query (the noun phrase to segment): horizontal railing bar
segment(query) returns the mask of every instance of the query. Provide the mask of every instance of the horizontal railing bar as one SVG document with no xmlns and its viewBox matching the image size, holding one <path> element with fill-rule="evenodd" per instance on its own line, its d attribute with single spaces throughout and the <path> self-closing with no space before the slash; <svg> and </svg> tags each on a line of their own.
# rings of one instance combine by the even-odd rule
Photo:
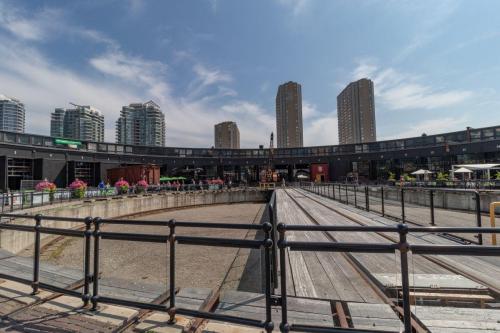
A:
<svg viewBox="0 0 500 333">
<path fill-rule="evenodd" d="M 414 245 L 410 245 L 410 250 L 415 254 L 422 254 L 445 255 L 466 255 L 489 256 L 500 256 L 500 247 L 491 246 L 475 245 Z"/>
<path fill-rule="evenodd" d="M 244 318 L 227 315 L 209 312 L 193 310 L 181 308 L 176 308 L 176 314 L 206 319 L 232 323 L 239 324 L 256 327 L 265 327 L 265 322 L 263 321 L 248 318 Z"/>
<path fill-rule="evenodd" d="M 71 290 L 59 287 L 49 284 L 41 282 L 38 283 L 40 284 L 38 284 L 40 288 L 52 291 L 52 292 L 64 294 L 76 297 L 82 297 L 82 293 L 76 290 Z"/>
<path fill-rule="evenodd" d="M 83 237 L 85 232 L 80 230 L 64 229 L 58 228 L 44 227 L 40 227 L 39 230 L 41 233 L 48 234 L 57 235 L 68 236 L 79 237 Z"/>
<path fill-rule="evenodd" d="M 169 237 L 165 235 L 143 234 L 124 233 L 110 232 L 100 232 L 99 234 L 102 239 L 114 240 L 135 241 L 142 242 L 165 243 L 167 242 Z"/>
<path fill-rule="evenodd" d="M 52 216 L 48 216 L 40 215 L 42 217 L 42 221 L 58 221 L 69 222 L 80 223 L 85 222 L 85 218 L 67 217 Z M 17 214 L 1 213 L 0 217 L 30 219 L 35 219 L 36 215 Z"/>
<path fill-rule="evenodd" d="M 165 305 L 156 304 L 136 301 L 130 300 L 121 299 L 112 297 L 102 296 L 98 295 L 98 301 L 102 303 L 106 303 L 110 304 L 126 306 L 133 307 L 141 309 L 149 310 L 162 311 L 167 311 L 167 306 Z"/>
<path fill-rule="evenodd" d="M 203 222 L 177 221 L 175 221 L 175 227 L 186 227 L 209 228 L 231 229 L 254 230 L 261 230 L 263 225 L 255 224 L 247 224 L 225 223 Z M 170 221 L 162 221 L 140 220 L 118 220 L 104 219 L 99 221 L 101 223 L 123 225 L 137 225 L 160 226 L 168 226 Z"/>
<path fill-rule="evenodd" d="M 500 233 L 500 228 L 476 227 L 408 227 L 408 232 L 420 232 L 439 233 L 443 232 L 444 233 L 482 233 L 487 234 Z"/>
<path fill-rule="evenodd" d="M 210 246 L 230 247 L 241 248 L 251 248 L 258 249 L 264 244 L 264 240 L 247 240 L 237 239 L 217 238 L 207 237 L 185 236 L 176 236 L 176 239 L 179 244 L 193 245 Z"/>
<path fill-rule="evenodd" d="M 30 232 L 34 232 L 35 230 L 35 226 L 19 225 L 10 224 L 4 223 L 0 223 L 0 229 L 11 230 L 21 231 Z"/>
<path fill-rule="evenodd" d="M 352 328 L 327 327 L 303 325 L 292 324 L 290 327 L 290 331 L 299 332 L 325 333 L 373 333 L 373 330 L 368 330 Z M 376 330 L 377 333 L 394 333 L 399 331 Z"/>
<path fill-rule="evenodd" d="M 398 228 L 395 226 L 343 226 L 321 225 L 285 225 L 285 229 L 288 231 L 338 231 L 369 232 L 398 232 Z"/>
<path fill-rule="evenodd" d="M 176 227 L 187 227 L 210 228 L 214 228 L 231 229 L 254 230 L 260 230 L 263 228 L 261 224 L 244 224 L 228 223 L 198 222 L 176 221 L 175 224 Z"/>
<path fill-rule="evenodd" d="M 345 243 L 323 242 L 307 242 L 291 241 L 287 241 L 286 245 L 290 250 L 295 251 L 322 251 L 341 252 L 345 252 L 388 253 L 392 253 L 400 247 L 397 243 L 387 244 L 377 244 L 355 243 Z"/>
<path fill-rule="evenodd" d="M 32 285 L 33 281 L 32 280 L 19 277 L 3 273 L 0 273 L 0 278 L 8 280 L 12 280 L 12 281 L 28 285 Z"/>
</svg>

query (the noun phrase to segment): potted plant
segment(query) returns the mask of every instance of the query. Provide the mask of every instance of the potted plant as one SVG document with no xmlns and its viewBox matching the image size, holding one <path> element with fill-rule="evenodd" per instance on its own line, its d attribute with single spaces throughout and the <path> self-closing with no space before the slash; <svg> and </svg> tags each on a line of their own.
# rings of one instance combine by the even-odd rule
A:
<svg viewBox="0 0 500 333">
<path fill-rule="evenodd" d="M 76 198 L 81 199 L 85 197 L 86 189 L 87 189 L 87 185 L 84 181 L 77 179 L 75 179 L 69 186 L 72 191 L 73 197 Z"/>
<path fill-rule="evenodd" d="M 56 189 L 56 185 L 53 183 L 45 179 L 44 181 L 38 183 L 35 187 L 36 191 L 43 192 L 48 192 L 49 194 L 49 199 L 51 203 L 54 201 L 54 197 Z"/>
<path fill-rule="evenodd" d="M 139 180 L 136 185 L 137 194 L 138 193 L 145 193 L 147 190 L 149 185 L 148 184 L 145 180 Z"/>
<path fill-rule="evenodd" d="M 128 182 L 122 178 L 115 183 L 115 187 L 117 191 L 118 194 L 127 194 L 130 186 Z"/>
</svg>

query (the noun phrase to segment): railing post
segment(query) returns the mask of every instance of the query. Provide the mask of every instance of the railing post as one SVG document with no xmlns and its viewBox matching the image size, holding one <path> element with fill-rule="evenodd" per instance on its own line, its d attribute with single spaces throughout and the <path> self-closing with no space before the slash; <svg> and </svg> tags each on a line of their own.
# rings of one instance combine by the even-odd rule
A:
<svg viewBox="0 0 500 333">
<path fill-rule="evenodd" d="M 14 211 L 14 193 L 11 192 L 10 195 L 10 202 L 11 200 L 10 206 L 10 210 L 11 212 Z"/>
<path fill-rule="evenodd" d="M 272 306 L 271 293 L 271 252 L 270 248 L 273 246 L 273 242 L 271 238 L 271 234 L 273 231 L 273 226 L 269 222 L 263 223 L 263 230 L 265 234 L 265 239 L 263 243 L 264 247 L 265 255 L 265 294 L 266 298 L 265 302 L 266 306 L 266 318 L 265 329 L 267 333 L 271 333 L 274 329 L 274 325 L 272 321 L 272 311 L 271 304 Z"/>
<path fill-rule="evenodd" d="M 92 306 L 92 311 L 96 311 L 98 306 L 99 292 L 99 260 L 100 238 L 100 228 L 101 220 L 98 216 L 94 220 L 94 254 L 93 277 L 92 281 L 93 283 L 93 293 L 91 298 Z"/>
<path fill-rule="evenodd" d="M 281 306 L 282 318 L 280 326 L 280 331 L 283 333 L 287 333 L 290 331 L 290 327 L 288 323 L 287 308 L 287 299 L 286 268 L 286 234 L 286 228 L 285 224 L 281 223 L 277 225 L 279 236 L 278 246 L 280 250 L 280 275 L 281 297 Z"/>
<path fill-rule="evenodd" d="M 434 191 L 432 190 L 431 189 L 429 193 L 430 205 L 430 209 L 431 225 L 434 226 L 435 226 L 435 220 L 434 203 Z"/>
<path fill-rule="evenodd" d="M 34 201 L 33 203 L 34 199 L 34 192 L 31 192 L 31 207 L 32 209 L 34 205 Z"/>
<path fill-rule="evenodd" d="M 479 191 L 475 191 L 476 211 L 476 223 L 478 228 L 481 228 L 482 226 L 481 213 L 481 207 L 480 196 Z M 479 245 L 483 245 L 483 240 L 482 233 L 478 233 L 478 241 Z"/>
<path fill-rule="evenodd" d="M 385 216 L 384 198 L 384 188 L 385 187 L 381 186 L 381 210 L 382 216 Z"/>
<path fill-rule="evenodd" d="M 38 293 L 39 285 L 40 258 L 40 232 L 42 217 L 41 213 L 35 216 L 35 232 L 34 251 L 33 274 L 33 280 L 32 284 L 33 294 Z"/>
<path fill-rule="evenodd" d="M 409 275 L 408 268 L 408 257 L 409 245 L 406 238 L 408 231 L 407 225 L 403 223 L 398 225 L 398 231 L 400 240 L 398 245 L 400 253 L 401 270 L 402 282 L 402 290 L 403 312 L 404 326 L 405 328 L 404 333 L 412 333 L 411 320 L 410 297 Z"/>
<path fill-rule="evenodd" d="M 176 241 L 175 236 L 175 219 L 171 219 L 168 223 L 169 228 L 170 232 L 169 233 L 169 237 L 168 241 L 170 250 L 169 257 L 169 271 L 170 277 L 169 286 L 170 284 L 169 292 L 170 300 L 169 298 L 170 305 L 168 310 L 169 318 L 168 324 L 172 325 L 176 323 L 176 319 L 175 317 L 176 313 L 175 304 L 175 245 Z"/>
<path fill-rule="evenodd" d="M 84 264 L 84 288 L 82 298 L 83 303 L 84 301 L 84 307 L 88 305 L 90 300 L 90 284 L 93 278 L 90 272 L 90 268 L 91 242 L 92 233 L 91 228 L 93 219 L 90 217 L 85 217 L 85 226 L 84 239 L 85 243 Z"/>
<path fill-rule="evenodd" d="M 402 223 L 405 223 L 405 214 L 404 197 L 404 188 L 401 188 L 401 213 Z"/>
<path fill-rule="evenodd" d="M 274 195 L 271 197 L 271 201 L 269 205 L 269 211 L 268 209 L 269 219 L 270 219 L 272 228 L 271 233 L 271 239 L 273 243 L 272 248 L 272 273 L 273 289 L 275 289 L 276 288 L 278 279 L 277 274 L 277 258 L 278 254 L 277 251 L 276 228 L 276 221 L 274 217 L 274 215 L 276 200 L 272 199 Z"/>
<path fill-rule="evenodd" d="M 347 186 L 348 187 L 346 183 L 345 187 L 346 201 L 347 206 L 349 203 L 349 201 L 348 198 L 349 200 L 348 195 L 348 190 Z"/>
<path fill-rule="evenodd" d="M 339 198 L 339 202 L 341 202 L 342 201 L 341 196 L 341 186 L 339 183 L 338 188 Z"/>
<path fill-rule="evenodd" d="M 356 185 L 353 186 L 354 196 L 354 205 L 357 209 L 357 190 L 358 186 Z"/>
<path fill-rule="evenodd" d="M 369 190 L 368 186 L 365 186 L 365 197 L 366 211 L 369 211 L 370 210 L 369 199 Z"/>
<path fill-rule="evenodd" d="M 335 186 L 336 185 L 332 184 L 332 195 L 334 201 L 335 199 Z"/>
</svg>

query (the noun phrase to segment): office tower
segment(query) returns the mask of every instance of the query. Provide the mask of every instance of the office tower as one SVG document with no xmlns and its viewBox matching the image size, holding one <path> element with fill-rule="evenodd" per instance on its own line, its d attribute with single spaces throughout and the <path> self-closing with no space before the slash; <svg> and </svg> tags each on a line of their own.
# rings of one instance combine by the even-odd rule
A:
<svg viewBox="0 0 500 333">
<path fill-rule="evenodd" d="M 276 116 L 277 138 L 277 148 L 299 147 L 303 147 L 303 135 L 302 112 L 302 102 L 301 85 L 291 81 L 279 86 L 276 98 Z"/>
<path fill-rule="evenodd" d="M 58 108 L 51 114 L 51 128 L 50 130 L 51 136 L 72 139 L 87 141 L 102 142 L 104 141 L 104 117 L 100 112 L 100 111 L 90 106 L 71 104 L 75 107 L 70 109 Z"/>
<path fill-rule="evenodd" d="M 151 146 L 165 146 L 165 118 L 158 105 L 152 101 L 144 103 L 134 103 L 127 106 L 123 106 L 119 118 L 116 123 L 116 142 L 123 144 Z"/>
<path fill-rule="evenodd" d="M 24 105 L 20 100 L 2 95 L 0 93 L 0 130 L 22 133 L 24 133 L 25 127 L 25 109 Z"/>
<path fill-rule="evenodd" d="M 240 149 L 240 137 L 239 130 L 236 123 L 231 121 L 227 121 L 215 125 L 214 127 L 215 133 L 214 137 L 215 141 L 215 148 L 219 148 Z"/>
<path fill-rule="evenodd" d="M 375 115 L 374 92 L 373 82 L 369 79 L 364 78 L 350 83 L 337 97 L 338 128 L 339 136 L 339 144 L 350 144 L 370 142 L 376 141 L 376 128 Z"/>
</svg>

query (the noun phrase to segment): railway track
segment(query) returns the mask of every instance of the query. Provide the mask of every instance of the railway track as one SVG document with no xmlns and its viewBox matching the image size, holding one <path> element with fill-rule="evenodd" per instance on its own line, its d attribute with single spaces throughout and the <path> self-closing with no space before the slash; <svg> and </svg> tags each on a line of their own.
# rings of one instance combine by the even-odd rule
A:
<svg viewBox="0 0 500 333">
<path fill-rule="evenodd" d="M 421 257 L 449 271 L 467 278 L 488 288 L 497 300 L 500 298 L 500 289 L 484 278 L 484 274 L 472 274 L 456 267 L 443 259 L 433 255 L 421 255 Z M 362 226 L 368 226 L 368 224 L 342 211 L 327 205 L 314 197 L 314 195 L 302 190 L 293 189 L 292 191 L 298 194 L 347 219 L 352 222 Z M 379 235 L 390 242 L 396 243 L 400 240 L 396 237 L 383 232 L 375 232 Z M 287 194 L 302 210 L 306 211 L 300 203 L 287 192 Z M 306 213 L 314 223 L 319 224 L 307 211 Z M 409 235 L 409 237 L 413 237 L 420 238 L 414 235 Z M 395 220 L 393 224 L 399 224 Z M 448 238 L 444 237 L 442 238 L 449 240 Z M 441 237 L 443 236 L 435 235 Z"/>
<path fill-rule="evenodd" d="M 340 253 L 344 258 L 373 290 L 385 304 L 389 305 L 400 319 L 402 319 L 404 311 L 398 300 L 393 299 L 387 295 L 384 289 L 376 279 L 366 268 L 362 263 L 351 254 L 346 252 L 342 252 Z M 420 320 L 412 313 L 411 326 L 416 333 L 430 332 Z M 293 201 L 310 220 L 314 225 L 322 225 L 291 195 L 285 190 L 286 195 Z M 326 238 L 333 242 L 339 242 L 330 232 L 321 232 Z"/>
</svg>

